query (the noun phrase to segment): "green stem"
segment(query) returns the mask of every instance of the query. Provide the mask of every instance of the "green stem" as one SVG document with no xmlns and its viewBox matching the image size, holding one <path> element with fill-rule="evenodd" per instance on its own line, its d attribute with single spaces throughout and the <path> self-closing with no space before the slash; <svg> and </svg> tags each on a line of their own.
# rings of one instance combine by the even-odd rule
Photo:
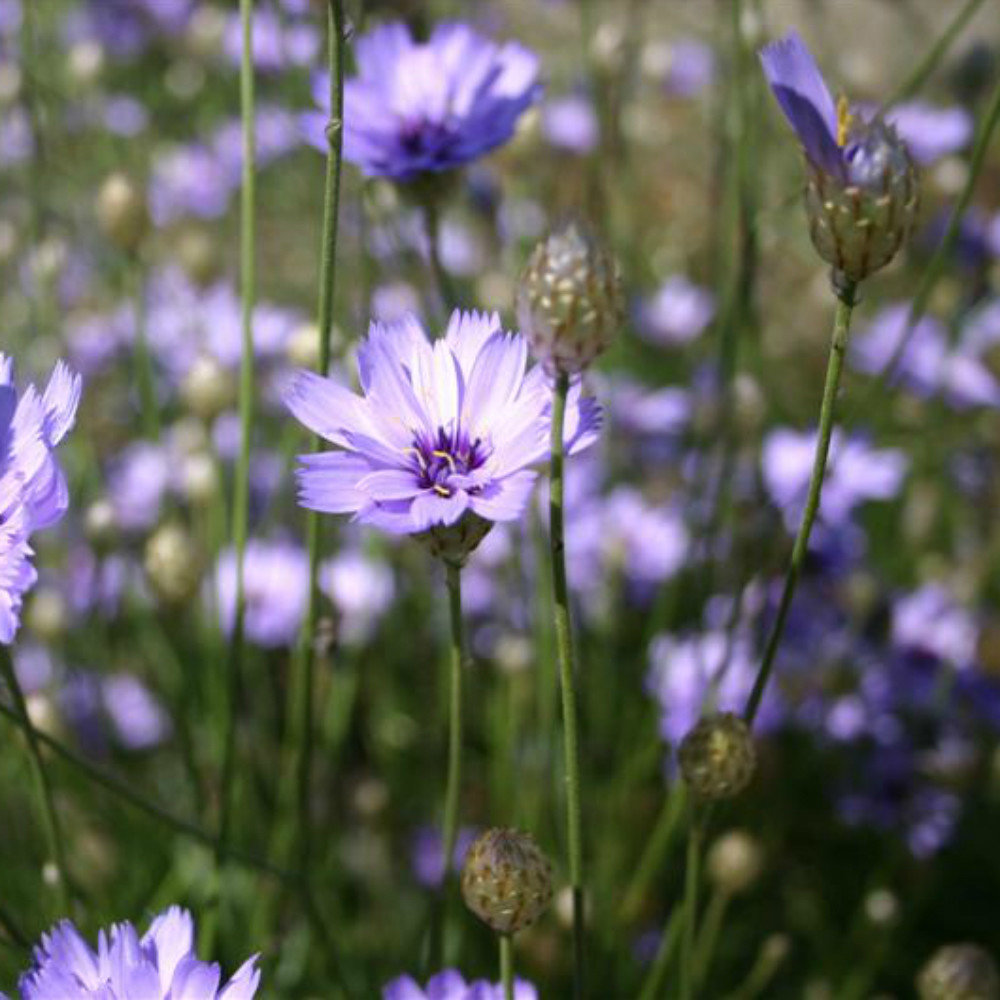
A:
<svg viewBox="0 0 1000 1000">
<path fill-rule="evenodd" d="M 25 698 L 13 664 L 9 648 L 0 644 L 0 667 L 14 702 L 15 709 L 25 735 L 31 761 L 34 786 L 43 823 L 48 853 L 57 873 L 57 901 L 61 914 L 68 915 L 69 901 L 69 886 L 65 854 L 51 782 L 42 756 L 37 732 L 31 722 Z"/>
<path fill-rule="evenodd" d="M 970 203 L 977 182 L 985 163 L 993 133 L 1000 119 L 1000 79 L 991 95 L 987 113 L 980 123 L 970 162 L 968 178 L 952 212 L 945 232 L 924 272 L 917 290 L 912 299 L 904 330 L 891 356 L 877 375 L 864 399 L 864 407 L 881 397 L 899 362 L 904 355 L 919 323 L 926 311 L 938 282 L 944 273 L 960 233 L 962 221 Z"/>
<path fill-rule="evenodd" d="M 80 772 L 86 778 L 112 795 L 161 823 L 178 834 L 216 849 L 219 841 L 213 834 L 191 822 L 176 816 L 157 804 L 143 797 L 114 776 L 107 774 L 71 749 L 45 733 L 38 730 L 18 712 L 0 702 L 0 715 L 20 727 L 29 740 L 34 740 Z M 300 880 L 298 875 L 280 868 L 247 852 L 232 848 L 226 853 L 229 859 L 248 868 L 257 870 L 289 884 L 295 884 Z"/>
<path fill-rule="evenodd" d="M 574 970 L 574 997 L 581 998 L 584 992 L 584 964 L 585 930 L 582 833 L 579 753 L 577 727 L 577 696 L 574 673 L 574 656 L 565 559 L 564 518 L 564 428 L 569 379 L 568 374 L 558 374 L 554 390 L 551 421 L 550 545 L 554 607 L 554 622 L 562 698 L 567 816 L 567 836 L 573 908 Z"/>
<path fill-rule="evenodd" d="M 458 830 L 459 799 L 461 780 L 462 707 L 463 635 L 461 584 L 461 569 L 450 563 L 447 567 L 447 583 L 451 634 L 450 651 L 449 718 L 448 762 L 442 839 L 444 870 L 444 883 L 448 881 L 453 869 L 453 859 Z"/>
<path fill-rule="evenodd" d="M 428 246 L 429 262 L 436 293 L 446 316 L 457 306 L 458 300 L 451 278 L 441 260 L 440 253 L 440 212 L 437 193 L 431 193 L 423 200 Z"/>
<path fill-rule="evenodd" d="M 501 979 L 504 995 L 504 1000 L 514 1000 L 514 970 L 512 936 L 503 933 L 499 939 Z"/>
<path fill-rule="evenodd" d="M 752 725 L 764 693 L 783 632 L 786 619 L 807 552 L 810 535 L 818 511 L 835 417 L 835 406 L 848 339 L 855 289 L 854 285 L 845 288 L 837 306 L 820 413 L 818 437 L 806 503 L 801 522 L 794 544 L 776 617 L 765 650 L 762 662 L 744 712 L 747 723 Z"/>
<path fill-rule="evenodd" d="M 902 82 L 883 107 L 887 109 L 900 102 L 905 100 L 918 92 L 937 67 L 959 34 L 982 5 L 983 0 L 968 0 L 952 22 L 916 67 L 908 78 Z"/>
<path fill-rule="evenodd" d="M 658 818 L 641 857 L 635 873 L 624 894 L 619 913 L 621 921 L 628 922 L 634 919 L 640 907 L 647 888 L 659 870 L 683 812 L 686 800 L 685 785 L 679 781 L 672 784 L 668 790 Z"/>
<path fill-rule="evenodd" d="M 700 989 L 709 970 L 711 961 L 725 917 L 731 897 L 726 893 L 718 891 L 712 895 L 707 906 L 702 927 L 698 936 L 695 955 L 694 974 L 695 989 Z"/>
<path fill-rule="evenodd" d="M 690 813 L 690 825 L 688 835 L 685 871 L 685 885 L 683 931 L 681 945 L 680 995 L 681 1000 L 690 1000 L 694 995 L 694 948 L 698 906 L 699 868 L 703 820 L 696 803 L 692 803 Z"/>
<path fill-rule="evenodd" d="M 440 890 L 434 902 L 430 928 L 429 966 L 434 969 L 440 968 L 443 956 L 443 932 L 459 822 L 459 805 L 461 782 L 462 712 L 462 680 L 464 651 L 461 587 L 461 567 L 449 561 L 446 565 L 450 628 L 448 755 L 442 830 L 442 848 L 443 872 Z"/>
<path fill-rule="evenodd" d="M 242 43 L 240 78 L 243 159 L 241 196 L 240 247 L 242 351 L 239 390 L 239 403 L 241 434 L 240 450 L 234 480 L 233 519 L 233 541 L 236 557 L 236 591 L 234 625 L 228 663 L 228 703 L 226 713 L 219 844 L 220 858 L 228 846 L 234 801 L 237 715 L 244 642 L 245 599 L 244 558 L 248 534 L 251 444 L 253 422 L 254 372 L 253 314 L 256 294 L 255 223 L 255 109 L 253 53 L 252 48 L 253 0 L 240 0 Z"/>
<path fill-rule="evenodd" d="M 145 270 L 141 260 L 137 259 L 135 265 L 134 288 L 135 337 L 135 376 L 139 396 L 143 431 L 150 440 L 156 441 L 159 437 L 159 411 L 154 370 L 147 334 L 145 295 Z"/>
<path fill-rule="evenodd" d="M 319 339 L 318 372 L 326 376 L 330 363 L 333 320 L 342 148 L 344 15 L 341 0 L 329 0 L 328 19 L 328 58 L 331 118 L 327 131 L 329 143 L 325 179 L 323 224 L 317 314 L 317 324 Z M 318 513 L 310 512 L 307 529 L 310 573 L 309 603 L 303 642 L 296 661 L 303 675 L 292 683 L 292 689 L 298 693 L 297 720 L 293 728 L 298 766 L 298 840 L 301 870 L 308 876 L 312 852 L 310 811 L 314 730 L 313 715 L 314 666 L 321 601 L 319 578 L 322 547 L 322 520 Z M 324 446 L 318 437 L 314 442 L 314 451 Z"/>
<path fill-rule="evenodd" d="M 639 1000 L 655 1000 L 663 995 L 661 987 L 674 952 L 679 942 L 682 927 L 683 907 L 675 907 L 661 937 L 658 949 L 648 973 L 640 989 Z"/>
</svg>

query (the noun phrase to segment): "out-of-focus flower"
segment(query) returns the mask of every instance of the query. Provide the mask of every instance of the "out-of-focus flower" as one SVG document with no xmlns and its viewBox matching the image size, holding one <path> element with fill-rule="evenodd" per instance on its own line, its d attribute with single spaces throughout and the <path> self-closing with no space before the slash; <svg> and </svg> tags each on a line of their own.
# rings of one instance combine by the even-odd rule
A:
<svg viewBox="0 0 1000 1000">
<path fill-rule="evenodd" d="M 966 147 L 972 138 L 974 129 L 973 116 L 961 106 L 938 107 L 923 101 L 912 101 L 896 105 L 886 113 L 886 118 L 896 129 L 916 161 L 922 165 L 929 165 L 945 156 L 959 151 Z"/>
<path fill-rule="evenodd" d="M 167 449 L 161 445 L 143 441 L 136 441 L 126 447 L 115 460 L 109 473 L 108 494 L 116 516 L 117 526 L 127 531 L 144 530 L 157 522 L 162 502 L 171 484 L 171 462 Z"/>
<path fill-rule="evenodd" d="M 686 343 L 696 338 L 714 318 L 716 306 L 712 294 L 681 275 L 673 275 L 651 296 L 640 304 L 637 317 L 639 330 L 648 339 L 658 343 L 671 344 Z"/>
<path fill-rule="evenodd" d="M 663 85 L 667 93 L 677 97 L 690 98 L 695 96 L 713 83 L 716 73 L 716 64 L 715 53 L 710 46 L 696 39 L 690 38 L 682 38 L 672 43 L 667 50 L 667 63 L 663 79 Z"/>
<path fill-rule="evenodd" d="M 931 583 L 896 599 L 892 611 L 892 640 L 896 646 L 929 654 L 958 668 L 968 668 L 976 660 L 976 645 L 979 633 L 979 627 L 973 614 L 960 605 L 948 589 L 941 585 Z"/>
<path fill-rule="evenodd" d="M 847 520 L 855 507 L 867 501 L 892 499 L 898 495 L 908 468 L 908 456 L 898 449 L 875 449 L 859 436 L 847 437 L 835 431 L 832 440 L 819 517 L 829 524 L 839 524 Z M 805 504 L 815 451 L 816 433 L 812 431 L 799 432 L 788 428 L 776 428 L 764 438 L 761 461 L 764 483 L 775 504 L 781 509 L 787 525 L 792 529 L 798 522 Z"/>
<path fill-rule="evenodd" d="M 246 546 L 243 566 L 245 610 L 244 626 L 248 639 L 264 647 L 276 647 L 291 644 L 297 635 L 306 611 L 309 587 L 309 570 L 308 557 L 302 546 L 286 541 L 266 541 L 251 539 Z M 227 634 L 233 630 L 236 610 L 237 564 L 235 551 L 230 549 L 221 554 L 216 567 L 215 582 L 222 627 Z"/>
<path fill-rule="evenodd" d="M 551 100 L 543 106 L 541 120 L 542 130 L 548 142 L 554 147 L 578 154 L 586 154 L 596 147 L 600 138 L 600 130 L 598 118 L 592 102 L 588 97 L 577 94 Z"/>
<path fill-rule="evenodd" d="M 82 16 L 76 23 L 70 25 L 71 32 L 88 37 L 96 37 L 110 52 L 119 57 L 134 58 L 155 41 L 179 36 L 185 29 L 195 7 L 195 0 L 87 0 Z"/>
<path fill-rule="evenodd" d="M 292 67 L 308 66 L 313 63 L 321 47 L 321 38 L 314 25 L 283 16 L 269 3 L 258 3 L 255 10 L 252 28 L 251 50 L 255 67 L 262 72 L 274 73 Z M 242 56 L 242 28 L 239 12 L 234 12 L 229 18 L 224 30 L 223 45 L 225 55 L 233 65 L 238 66 Z"/>
<path fill-rule="evenodd" d="M 14 382 L 14 368 L 10 358 L 0 353 L 0 642 L 11 644 L 17 631 L 23 597 L 35 582 L 37 574 L 31 563 L 30 537 L 33 531 L 51 526 L 63 516 L 69 505 L 67 484 L 54 455 L 54 449 L 73 425 L 81 391 L 81 380 L 62 362 L 58 362 L 44 391 L 40 393 L 32 384 L 19 394 Z"/>
<path fill-rule="evenodd" d="M 485 980 L 479 980 L 467 982 L 456 970 L 446 970 L 431 977 L 424 989 L 411 976 L 402 976 L 385 985 L 381 1000 L 503 1000 L 504 993 L 502 984 L 492 984 Z M 538 993 L 534 986 L 524 980 L 516 979 L 514 986 L 514 1000 L 538 1000 Z"/>
<path fill-rule="evenodd" d="M 357 353 L 363 397 L 356 396 L 331 379 L 299 371 L 285 395 L 288 407 L 302 423 L 337 446 L 338 450 L 302 456 L 298 475 L 301 505 L 331 513 L 353 513 L 357 520 L 396 534 L 413 534 L 454 526 L 468 516 L 486 523 L 520 518 L 536 477 L 533 468 L 548 457 L 550 392 L 540 367 L 527 371 L 527 345 L 520 335 L 503 332 L 498 316 L 454 312 L 445 337 L 432 344 L 415 317 L 387 326 L 374 322 Z M 591 398 L 581 398 L 579 387 L 574 387 L 566 427 L 567 451 L 577 452 L 596 439 L 600 412 Z"/>
<path fill-rule="evenodd" d="M 428 888 L 436 888 L 441 885 L 444 877 L 444 861 L 441 829 L 432 827 L 423 827 L 415 834 L 411 856 L 414 873 L 419 883 Z M 477 830 L 462 827 L 458 832 L 455 844 L 452 861 L 453 870 L 460 871 L 468 851 L 477 836 Z"/>
<path fill-rule="evenodd" d="M 379 621 L 391 605 L 396 592 L 392 570 L 386 563 L 371 557 L 358 550 L 346 550 L 324 563 L 319 582 L 339 613 L 338 634 L 340 639 L 350 645 L 360 645 L 371 637 Z"/>
<path fill-rule="evenodd" d="M 254 956 L 245 962 L 224 987 L 220 988 L 221 973 L 218 964 L 199 961 L 194 950 L 194 921 L 186 910 L 173 906 L 154 918 L 147 932 L 140 938 L 134 926 L 127 922 L 112 925 L 109 930 L 100 932 L 95 952 L 69 920 L 63 920 L 43 936 L 34 953 L 34 965 L 21 979 L 19 986 L 22 1000 L 133 1000 L 139 996 L 147 1000 L 253 1000 L 261 977 Z"/>
<path fill-rule="evenodd" d="M 906 147 L 892 126 L 878 115 L 867 120 L 857 108 L 852 112 L 845 100 L 836 105 L 811 54 L 796 32 L 761 49 L 760 60 L 775 97 L 802 144 L 810 170 L 806 198 L 812 240 L 821 257 L 833 266 L 835 275 L 850 282 L 858 282 L 891 261 L 914 225 L 918 199 L 916 173 Z"/>
<path fill-rule="evenodd" d="M 131 750 L 144 750 L 158 745 L 170 734 L 171 726 L 169 717 L 160 703 L 145 684 L 135 675 L 124 673 L 117 673 L 103 679 L 101 685 L 103 705 L 117 737 L 123 746 Z"/>
<path fill-rule="evenodd" d="M 439 172 L 462 166 L 511 139 L 519 116 L 539 97 L 538 58 L 515 41 L 499 45 L 461 23 L 437 24 L 427 42 L 416 42 L 404 23 L 390 23 L 378 27 L 357 40 L 355 51 L 359 75 L 345 82 L 343 156 L 360 167 L 366 175 L 406 181 L 428 172 Z M 304 116 L 303 124 L 309 140 L 325 152 L 327 115 L 315 113 Z M 316 102 L 328 111 L 329 84 L 320 74 L 313 89 Z"/>
<path fill-rule="evenodd" d="M 905 347 L 896 362 L 894 372 L 898 380 L 921 396 L 930 396 L 940 392 L 946 401 L 956 407 L 1000 405 L 1000 384 L 979 357 L 991 346 L 993 326 L 988 313 L 981 311 L 970 318 L 959 344 L 953 348 L 946 327 L 934 317 L 924 316 L 908 331 L 909 303 L 901 302 L 883 308 L 856 337 L 851 348 L 850 359 L 859 369 L 875 374 L 881 373 L 896 355 L 906 335 Z M 997 338 L 1000 341 L 1000 324 L 996 324 Z"/>
</svg>

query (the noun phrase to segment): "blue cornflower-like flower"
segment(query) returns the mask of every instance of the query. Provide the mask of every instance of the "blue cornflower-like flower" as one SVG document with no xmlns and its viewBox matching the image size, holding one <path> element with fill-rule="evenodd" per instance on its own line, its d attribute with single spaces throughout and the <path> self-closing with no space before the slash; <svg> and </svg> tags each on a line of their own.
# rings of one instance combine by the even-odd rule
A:
<svg viewBox="0 0 1000 1000">
<path fill-rule="evenodd" d="M 540 95 L 538 58 L 516 42 L 496 43 L 462 23 L 437 24 L 426 42 L 416 42 L 404 23 L 390 23 L 378 27 L 357 40 L 355 49 L 358 75 L 345 83 L 343 155 L 369 176 L 408 181 L 426 172 L 440 172 L 458 167 L 509 141 L 519 117 Z M 306 134 L 322 149 L 326 149 L 325 117 L 315 113 L 304 120 Z M 319 76 L 314 96 L 326 111 L 330 86 Z"/>
<path fill-rule="evenodd" d="M 255 956 L 246 961 L 221 991 L 219 965 L 199 961 L 194 952 L 194 926 L 191 914 L 175 905 L 157 916 L 141 939 L 131 923 L 120 923 L 100 932 L 96 951 L 90 947 L 70 921 L 63 920 L 44 936 L 34 952 L 34 967 L 22 977 L 19 986 L 22 1000 L 130 1000 L 139 996 L 151 1000 L 170 1000 L 183 997 L 187 1000 L 252 1000 L 256 993 L 260 977 Z"/>
<path fill-rule="evenodd" d="M 907 148 L 894 129 L 880 114 L 869 118 L 842 99 L 836 104 L 813 58 L 797 32 L 764 47 L 759 54 L 764 73 L 777 100 L 800 141 L 812 170 L 806 196 L 813 244 L 838 275 L 855 284 L 892 260 L 914 224 L 918 202 L 917 183 L 914 167 Z"/>
<path fill-rule="evenodd" d="M 65 480 L 54 456 L 54 448 L 73 425 L 81 388 L 80 378 L 61 362 L 57 364 L 45 390 L 41 393 L 31 385 L 20 395 L 14 383 L 13 363 L 0 353 L 0 642 L 11 643 L 17 630 L 23 594 L 35 583 L 37 574 L 31 563 L 30 535 L 35 530 L 50 526 L 60 519 L 68 507 L 68 492 Z"/>
<path fill-rule="evenodd" d="M 385 985 L 382 995 L 383 1000 L 502 1000 L 504 993 L 501 984 L 493 984 L 485 980 L 478 980 L 467 983 L 461 974 L 454 970 L 445 970 L 433 976 L 428 980 L 426 988 L 421 987 L 411 976 L 402 976 Z M 534 986 L 523 980 L 517 979 L 514 985 L 514 1000 L 537 1000 L 538 994 Z"/>
<path fill-rule="evenodd" d="M 497 315 L 454 311 L 444 337 L 432 343 L 413 316 L 394 324 L 373 323 L 358 352 L 360 382 L 364 395 L 359 397 L 330 379 L 305 371 L 297 373 L 286 394 L 286 405 L 302 423 L 337 446 L 337 450 L 301 456 L 298 475 L 300 504 L 317 511 L 354 514 L 356 519 L 396 534 L 414 534 L 457 525 L 467 515 L 485 523 L 516 520 L 523 514 L 537 474 L 532 470 L 549 456 L 551 389 L 541 367 L 527 368 L 527 344 L 520 334 L 504 332 Z M 575 453 L 595 441 L 601 414 L 593 398 L 582 397 L 578 383 L 571 390 L 566 423 L 566 452 Z"/>
</svg>

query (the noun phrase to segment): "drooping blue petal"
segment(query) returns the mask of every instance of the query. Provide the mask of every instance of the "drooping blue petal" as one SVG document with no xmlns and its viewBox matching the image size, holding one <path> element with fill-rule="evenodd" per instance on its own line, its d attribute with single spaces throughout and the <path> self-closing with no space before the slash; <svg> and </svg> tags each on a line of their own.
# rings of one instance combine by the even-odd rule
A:
<svg viewBox="0 0 1000 1000">
<path fill-rule="evenodd" d="M 837 111 L 834 101 L 813 57 L 798 34 L 792 32 L 784 38 L 767 45 L 760 51 L 759 56 L 766 78 L 787 119 L 795 131 L 810 161 L 817 167 L 840 178 L 844 171 L 842 152 L 837 142 Z"/>
</svg>

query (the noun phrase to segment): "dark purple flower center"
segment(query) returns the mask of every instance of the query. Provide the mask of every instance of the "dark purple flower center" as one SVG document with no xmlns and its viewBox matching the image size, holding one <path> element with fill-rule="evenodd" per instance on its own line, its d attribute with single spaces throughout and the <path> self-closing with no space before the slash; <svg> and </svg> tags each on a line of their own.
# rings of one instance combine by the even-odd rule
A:
<svg viewBox="0 0 1000 1000">
<path fill-rule="evenodd" d="M 432 489 L 443 497 L 451 496 L 456 484 L 450 483 L 453 477 L 465 476 L 482 466 L 487 458 L 487 452 L 481 438 L 471 440 L 464 431 L 453 432 L 439 427 L 436 436 L 421 436 L 416 438 L 410 452 L 412 456 L 420 485 L 423 489 Z M 478 487 L 468 487 L 474 493 Z"/>
</svg>

